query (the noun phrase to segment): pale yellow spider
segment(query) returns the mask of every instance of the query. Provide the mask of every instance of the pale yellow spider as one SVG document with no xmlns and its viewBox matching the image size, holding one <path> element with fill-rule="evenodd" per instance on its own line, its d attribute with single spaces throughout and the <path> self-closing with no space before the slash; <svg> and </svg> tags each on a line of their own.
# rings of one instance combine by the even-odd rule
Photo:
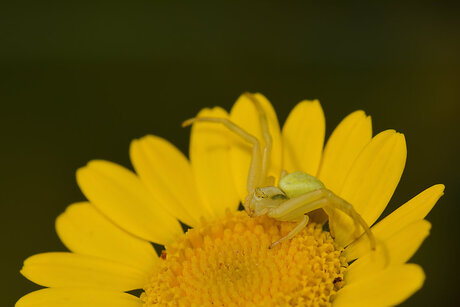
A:
<svg viewBox="0 0 460 307">
<path fill-rule="evenodd" d="M 269 159 L 272 143 L 265 112 L 255 97 L 249 93 L 244 93 L 253 102 L 259 114 L 265 145 L 262 150 L 258 139 L 226 118 L 200 117 L 192 118 L 183 122 L 182 127 L 188 126 L 196 122 L 212 122 L 222 124 L 234 133 L 252 145 L 252 154 L 247 183 L 247 195 L 243 203 L 245 210 L 250 217 L 265 215 L 280 221 L 299 222 L 297 226 L 284 237 L 273 243 L 268 248 L 272 248 L 283 241 L 291 239 L 305 227 L 309 220 L 308 213 L 318 209 L 337 209 L 351 217 L 357 227 L 361 226 L 370 239 L 371 248 L 375 250 L 375 239 L 367 224 L 349 203 L 324 187 L 323 183 L 313 176 L 299 171 L 289 174 L 283 171 L 280 176 L 278 186 L 274 186 L 275 179 L 267 174 Z M 334 238 L 334 232 L 331 227 L 330 233 Z"/>
</svg>

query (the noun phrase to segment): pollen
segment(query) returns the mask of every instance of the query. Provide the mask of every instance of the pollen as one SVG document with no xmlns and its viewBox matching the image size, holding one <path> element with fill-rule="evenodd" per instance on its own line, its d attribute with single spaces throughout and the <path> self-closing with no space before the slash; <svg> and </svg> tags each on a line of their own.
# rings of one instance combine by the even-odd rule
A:
<svg viewBox="0 0 460 307">
<path fill-rule="evenodd" d="M 269 250 L 270 244 L 287 234 L 297 224 L 288 222 L 280 222 L 264 216 L 253 218 L 248 217 L 244 212 L 228 213 L 224 218 L 190 230 L 176 242 L 167 246 L 160 259 L 161 263 L 152 275 L 141 296 L 145 306 L 303 306 L 330 306 L 332 297 L 343 285 L 343 276 L 347 268 L 347 263 L 328 232 L 322 230 L 320 225 L 309 223 L 307 227 L 292 239 L 284 242 Z"/>
</svg>

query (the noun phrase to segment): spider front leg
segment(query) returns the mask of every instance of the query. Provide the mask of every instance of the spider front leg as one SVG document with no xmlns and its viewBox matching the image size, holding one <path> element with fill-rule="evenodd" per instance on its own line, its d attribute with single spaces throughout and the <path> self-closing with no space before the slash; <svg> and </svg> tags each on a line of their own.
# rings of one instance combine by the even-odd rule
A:
<svg viewBox="0 0 460 307">
<path fill-rule="evenodd" d="M 246 212 L 252 217 L 252 212 L 250 209 L 250 202 L 256 188 L 263 186 L 272 186 L 275 182 L 275 178 L 272 176 L 267 176 L 269 165 L 269 161 L 272 145 L 272 139 L 269 130 L 267 116 L 261 104 L 253 94 L 247 92 L 242 95 L 244 95 L 252 101 L 257 111 L 265 144 L 262 150 L 260 142 L 257 138 L 233 122 L 225 118 L 203 117 L 198 117 L 189 119 L 183 122 L 181 126 L 185 127 L 191 125 L 196 122 L 206 122 L 219 123 L 223 125 L 232 132 L 244 140 L 252 145 L 252 149 L 251 162 L 248 175 L 247 184 L 247 190 L 248 194 L 243 203 Z"/>
<path fill-rule="evenodd" d="M 182 126 L 185 127 L 190 125 L 196 122 L 210 122 L 223 124 L 225 127 L 246 141 L 252 144 L 252 154 L 250 167 L 248 175 L 247 184 L 247 190 L 250 195 L 260 183 L 262 179 L 262 159 L 260 151 L 260 144 L 257 138 L 250 134 L 240 127 L 231 121 L 225 118 L 201 117 L 197 117 L 186 120 L 182 124 Z M 250 211 L 245 201 L 243 204 L 247 213 L 251 216 Z"/>
<path fill-rule="evenodd" d="M 290 239 L 297 235 L 308 223 L 309 219 L 308 215 L 305 214 L 303 217 L 302 221 L 293 229 L 285 236 L 273 243 L 269 246 L 269 249 L 273 248 L 273 247 L 282 242 Z"/>
<path fill-rule="evenodd" d="M 263 149 L 262 160 L 262 180 L 266 180 L 261 184 L 268 185 L 272 185 L 270 177 L 264 178 L 268 172 L 269 164 L 270 163 L 269 159 L 272 148 L 272 138 L 269 129 L 267 116 L 261 104 L 253 94 L 245 91 L 244 95 L 251 100 L 257 111 L 265 145 Z"/>
<path fill-rule="evenodd" d="M 367 224 L 361 216 L 354 210 L 353 206 L 327 189 L 318 189 L 316 190 L 290 199 L 281 204 L 280 206 L 269 211 L 267 215 L 281 221 L 295 221 L 305 214 L 320 208 L 333 208 L 341 211 L 348 215 L 354 221 L 356 225 L 360 224 L 368 236 L 370 240 L 371 247 L 374 251 L 376 244 L 375 239 Z M 284 237 L 280 240 L 284 241 Z M 273 245 L 278 243 L 276 241 Z"/>
</svg>

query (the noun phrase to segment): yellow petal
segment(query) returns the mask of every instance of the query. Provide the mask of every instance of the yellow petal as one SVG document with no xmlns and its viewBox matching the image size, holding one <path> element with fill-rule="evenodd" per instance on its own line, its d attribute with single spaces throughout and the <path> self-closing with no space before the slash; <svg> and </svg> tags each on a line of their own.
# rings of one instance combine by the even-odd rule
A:
<svg viewBox="0 0 460 307">
<path fill-rule="evenodd" d="M 76 203 L 68 207 L 56 220 L 56 230 L 61 240 L 70 251 L 80 254 L 98 257 L 126 264 L 144 271 L 148 274 L 158 262 L 158 258 L 151 244 L 122 230 L 107 219 L 95 209 L 95 207 L 88 203 Z"/>
<path fill-rule="evenodd" d="M 372 227 L 372 231 L 375 237 L 381 240 L 385 240 L 408 225 L 424 218 L 431 210 L 438 200 L 443 195 L 444 185 L 438 184 L 427 189 L 416 196 L 386 217 L 381 221 Z M 347 258 L 347 261 L 351 261 L 361 256 L 369 251 L 369 242 L 367 236 L 362 236 L 346 248 L 343 255 Z"/>
<path fill-rule="evenodd" d="M 33 282 L 42 286 L 49 287 L 93 287 L 103 289 L 126 291 L 142 288 L 145 285 L 149 275 L 136 268 L 119 263 L 94 257 L 62 252 L 53 252 L 34 255 L 26 259 L 20 273 Z"/>
<path fill-rule="evenodd" d="M 413 256 L 429 233 L 432 224 L 425 220 L 419 220 L 407 226 L 384 241 L 380 241 L 375 251 L 369 252 L 352 263 L 348 269 L 345 278 L 346 285 L 358 281 L 369 275 L 385 269 L 388 265 L 401 264 L 406 262 Z"/>
<path fill-rule="evenodd" d="M 333 307 L 366 307 L 370 306 L 375 307 L 393 306 L 401 303 L 422 287 L 425 277 L 422 268 L 414 264 L 405 264 L 392 266 L 376 274 L 370 275 L 365 279 L 350 285 L 345 285 L 337 294 L 333 302 Z"/>
<path fill-rule="evenodd" d="M 167 141 L 157 136 L 149 135 L 131 142 L 130 153 L 131 160 L 136 171 L 151 193 L 155 200 L 172 215 L 176 217 L 186 224 L 193 226 L 198 226 L 201 216 L 209 216 L 209 212 L 199 201 L 191 167 L 186 157 L 173 145 Z"/>
<path fill-rule="evenodd" d="M 59 288 L 48 288 L 29 293 L 21 298 L 15 305 L 15 307 L 79 307 L 83 306 L 88 307 L 100 307 L 104 306 L 117 307 L 143 307 L 143 302 L 138 298 L 129 294 L 115 291 L 111 291 L 99 289 Z"/>
<path fill-rule="evenodd" d="M 235 103 L 230 113 L 231 120 L 249 133 L 257 137 L 260 141 L 262 146 L 265 144 L 262 133 L 258 113 L 252 101 L 248 98 L 247 94 L 242 94 Z M 271 104 L 263 95 L 257 93 L 253 96 L 259 101 L 267 116 L 268 124 L 273 143 L 272 150 L 270 157 L 270 165 L 268 175 L 278 178 L 282 169 L 282 149 L 280 129 L 276 114 Z M 234 178 L 237 190 L 241 201 L 245 198 L 247 194 L 246 186 L 251 156 L 251 146 L 242 140 L 236 139 L 235 144 L 232 144 L 231 151 L 231 159 Z"/>
<path fill-rule="evenodd" d="M 329 138 L 325 147 L 320 168 L 318 173 L 318 177 L 325 185 L 329 189 L 337 193 L 341 190 L 346 177 L 359 154 L 367 144 L 371 141 L 372 135 L 372 125 L 370 116 L 367 116 L 363 111 L 359 110 L 352 113 L 345 117 L 339 125 L 335 129 Z"/>
<path fill-rule="evenodd" d="M 164 209 L 156 203 L 138 177 L 128 170 L 116 164 L 105 161 L 91 161 L 86 167 L 80 168 L 77 172 L 77 181 L 81 189 L 87 198 L 105 215 L 111 220 L 129 232 L 146 240 L 162 244 L 170 243 L 178 236 L 182 233 L 180 225 L 176 219 L 164 211 Z"/>
<path fill-rule="evenodd" d="M 283 158 L 283 169 L 290 173 L 297 171 L 303 171 L 316 177 L 320 162 L 324 143 L 325 131 L 325 119 L 323 111 L 318 100 L 313 101 L 302 101 L 292 110 L 287 119 L 282 131 L 284 155 Z"/>
<path fill-rule="evenodd" d="M 345 180 L 344 184 L 341 190 L 338 194 L 352 205 L 357 212 L 359 213 L 369 226 L 373 224 L 383 211 L 394 192 L 402 174 L 405 165 L 406 157 L 406 146 L 405 139 L 403 135 L 392 130 L 388 130 L 376 135 L 363 150 L 357 158 Z M 359 236 L 362 230 L 357 233 L 354 225 L 350 218 L 341 212 L 337 212 L 331 221 L 336 235 L 336 240 L 341 246 L 345 246 Z"/>
<path fill-rule="evenodd" d="M 197 122 L 192 127 L 190 145 L 190 159 L 197 186 L 201 199 L 204 204 L 215 217 L 220 217 L 224 215 L 226 210 L 236 211 L 239 204 L 239 199 L 236 190 L 231 172 L 230 157 L 230 147 L 229 142 L 231 132 L 220 124 L 201 122 Z M 217 107 L 213 109 L 203 109 L 196 117 L 209 117 L 228 118 L 228 113 L 224 110 Z"/>
</svg>

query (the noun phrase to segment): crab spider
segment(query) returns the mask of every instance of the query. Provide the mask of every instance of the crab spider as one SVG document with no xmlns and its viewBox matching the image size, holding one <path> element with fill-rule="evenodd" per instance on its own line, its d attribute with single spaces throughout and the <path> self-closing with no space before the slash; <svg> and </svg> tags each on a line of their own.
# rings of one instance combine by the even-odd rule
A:
<svg viewBox="0 0 460 307">
<path fill-rule="evenodd" d="M 307 214 L 317 209 L 333 209 L 342 211 L 354 221 L 356 229 L 361 226 L 369 238 L 371 247 L 374 251 L 376 244 L 375 239 L 367 224 L 364 220 L 349 203 L 326 188 L 320 180 L 304 172 L 299 171 L 289 174 L 282 170 L 278 186 L 274 185 L 275 179 L 271 176 L 267 176 L 272 142 L 268 126 L 267 117 L 259 101 L 250 93 L 245 93 L 255 106 L 259 115 L 265 145 L 262 149 L 259 140 L 231 121 L 225 118 L 203 117 L 197 117 L 189 119 L 183 122 L 182 126 L 185 127 L 197 122 L 205 122 L 220 123 L 241 138 L 252 145 L 252 154 L 247 183 L 247 195 L 243 203 L 245 211 L 252 217 L 265 215 L 280 221 L 299 222 L 286 236 L 268 246 L 271 248 L 284 241 L 291 239 L 297 234 L 308 224 L 309 218 Z M 330 233 L 334 238 L 334 231 L 331 227 Z"/>
</svg>

